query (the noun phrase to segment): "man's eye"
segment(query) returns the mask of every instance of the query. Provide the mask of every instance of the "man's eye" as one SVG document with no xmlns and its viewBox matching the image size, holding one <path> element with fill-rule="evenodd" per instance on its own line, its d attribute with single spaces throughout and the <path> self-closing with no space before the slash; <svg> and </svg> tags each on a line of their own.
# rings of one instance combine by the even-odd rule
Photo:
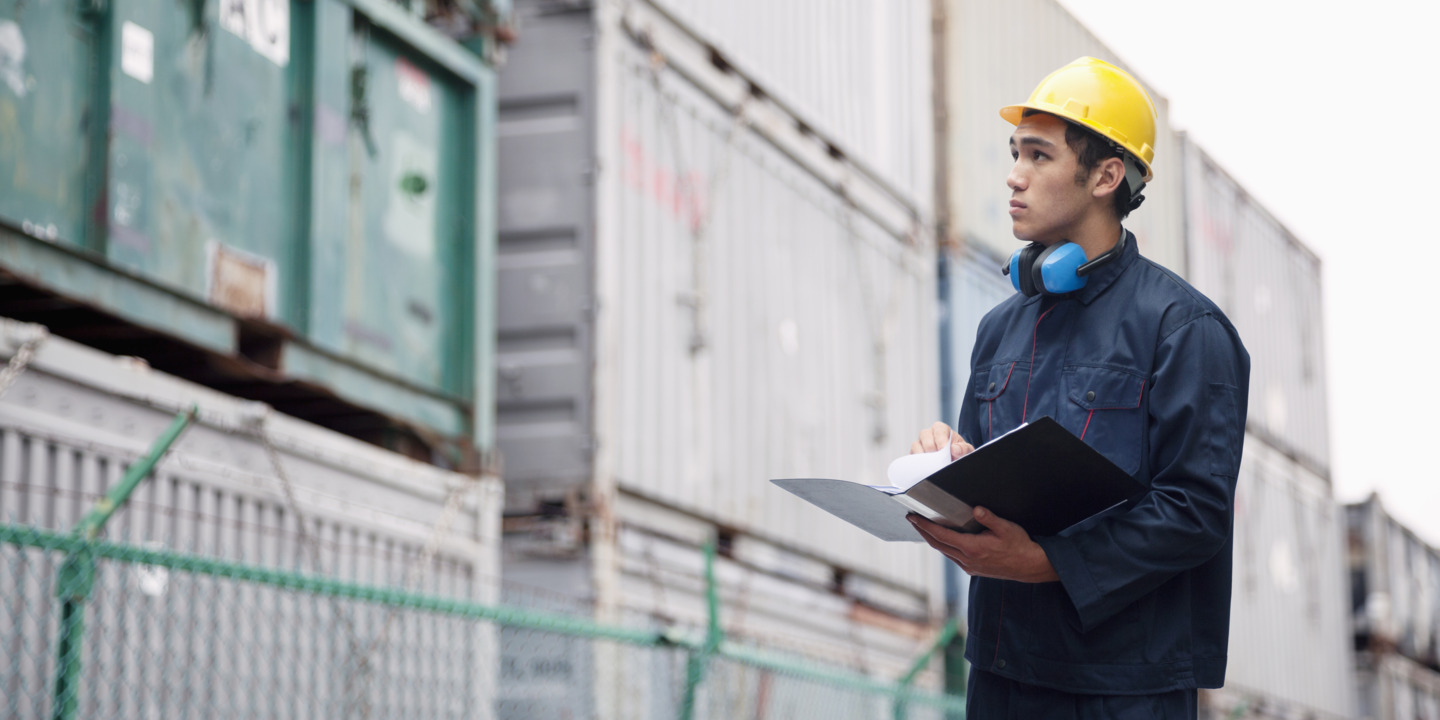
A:
<svg viewBox="0 0 1440 720">
<path fill-rule="evenodd" d="M 1048 158 L 1044 153 L 1037 151 L 1036 150 L 1033 154 L 1033 159 L 1037 161 Z"/>
<path fill-rule="evenodd" d="M 1012 151 L 1010 154 L 1012 158 L 1012 161 L 1017 160 L 1018 160 L 1019 154 L 1017 151 Z"/>
</svg>

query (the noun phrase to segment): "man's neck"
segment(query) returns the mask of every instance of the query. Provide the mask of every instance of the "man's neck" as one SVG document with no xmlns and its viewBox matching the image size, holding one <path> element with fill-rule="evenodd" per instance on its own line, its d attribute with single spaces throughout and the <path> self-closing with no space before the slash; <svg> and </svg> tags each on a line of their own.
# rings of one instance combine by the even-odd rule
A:
<svg viewBox="0 0 1440 720">
<path fill-rule="evenodd" d="M 1093 260 L 1113 248 L 1121 238 L 1122 229 L 1120 221 L 1111 215 L 1103 217 L 1097 217 L 1080 225 L 1069 239 L 1073 243 L 1081 246 L 1087 259 Z"/>
</svg>

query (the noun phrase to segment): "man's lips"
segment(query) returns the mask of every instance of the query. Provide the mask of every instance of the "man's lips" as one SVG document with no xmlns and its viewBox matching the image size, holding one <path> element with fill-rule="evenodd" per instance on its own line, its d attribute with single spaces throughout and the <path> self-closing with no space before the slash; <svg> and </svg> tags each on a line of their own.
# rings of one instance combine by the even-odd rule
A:
<svg viewBox="0 0 1440 720">
<path fill-rule="evenodd" d="M 1009 204 L 1010 206 L 1009 212 L 1012 216 L 1018 213 L 1018 212 L 1027 208 L 1026 204 L 1020 201 L 1012 199 Z"/>
</svg>

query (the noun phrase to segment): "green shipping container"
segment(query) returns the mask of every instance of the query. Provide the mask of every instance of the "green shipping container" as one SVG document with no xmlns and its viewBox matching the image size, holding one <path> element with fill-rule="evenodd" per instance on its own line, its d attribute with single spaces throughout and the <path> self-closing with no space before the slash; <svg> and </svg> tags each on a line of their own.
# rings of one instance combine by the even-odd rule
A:
<svg viewBox="0 0 1440 720">
<path fill-rule="evenodd" d="M 0 0 L 0 268 L 27 291 L 0 291 L 0 313 L 48 324 L 63 334 L 66 318 L 36 316 L 36 289 L 82 306 L 196 348 L 218 368 L 231 357 L 252 375 L 264 370 L 294 398 L 297 383 L 445 437 L 461 437 L 488 452 L 493 434 L 494 198 L 495 79 L 486 35 L 462 43 L 441 35 L 410 9 L 381 0 Z M 477 2 L 491 19 L 509 10 Z"/>
</svg>

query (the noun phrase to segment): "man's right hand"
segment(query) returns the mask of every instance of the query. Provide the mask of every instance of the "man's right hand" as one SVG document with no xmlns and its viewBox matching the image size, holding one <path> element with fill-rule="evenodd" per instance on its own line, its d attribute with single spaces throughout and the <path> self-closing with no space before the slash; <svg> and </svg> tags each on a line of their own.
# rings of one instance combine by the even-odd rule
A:
<svg viewBox="0 0 1440 720">
<path fill-rule="evenodd" d="M 936 421 L 931 427 L 921 431 L 916 441 L 912 444 L 910 454 L 937 451 L 948 444 L 951 449 L 951 459 L 954 460 L 974 450 L 974 447 L 944 423 Z"/>
</svg>

